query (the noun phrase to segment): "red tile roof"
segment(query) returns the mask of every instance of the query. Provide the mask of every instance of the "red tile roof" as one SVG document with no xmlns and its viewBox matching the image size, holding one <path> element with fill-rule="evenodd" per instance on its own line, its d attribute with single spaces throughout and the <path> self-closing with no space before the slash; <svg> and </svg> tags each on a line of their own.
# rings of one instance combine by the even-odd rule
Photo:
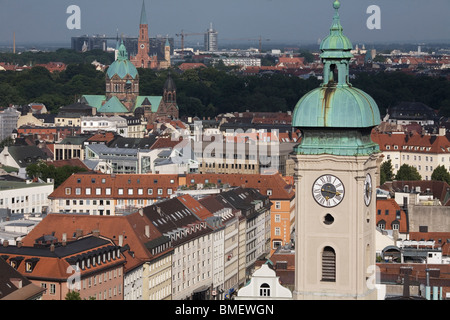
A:
<svg viewBox="0 0 450 320">
<path fill-rule="evenodd" d="M 407 233 L 408 231 L 407 219 L 406 214 L 400 207 L 396 202 L 395 199 L 377 199 L 376 205 L 377 207 L 376 224 L 378 225 L 381 221 L 385 221 L 385 230 L 393 230 L 392 225 L 394 221 L 399 222 L 399 233 Z M 400 218 L 397 217 L 397 213 L 400 213 Z"/>
<path fill-rule="evenodd" d="M 63 237 L 64 232 L 67 236 L 67 241 L 71 241 L 75 239 L 73 235 L 82 230 L 84 234 L 89 234 L 94 230 L 98 230 L 100 234 L 111 239 L 117 244 L 119 244 L 119 236 L 123 236 L 123 245 L 128 244 L 134 255 L 134 259 L 127 259 L 126 268 L 130 270 L 144 261 L 148 261 L 168 252 L 173 249 L 168 249 L 156 255 L 152 255 L 145 245 L 149 241 L 160 238 L 162 235 L 155 227 L 145 216 L 141 216 L 139 212 L 124 216 L 100 216 L 88 215 L 66 214 L 48 214 L 23 240 L 24 246 L 33 246 L 36 239 L 44 235 L 52 234 L 60 241 Z M 147 238 L 146 229 L 147 227 L 149 232 Z"/>
<path fill-rule="evenodd" d="M 202 220 L 206 220 L 208 217 L 212 217 L 214 215 L 198 201 L 191 196 L 189 195 L 184 195 L 176 198 L 192 212 Z"/>
<path fill-rule="evenodd" d="M 442 251 L 442 254 L 446 256 L 450 256 L 450 232 L 410 232 L 409 235 L 409 240 L 422 241 L 435 241 L 435 243 L 436 247 L 440 247 Z"/>
<path fill-rule="evenodd" d="M 408 134 L 402 133 L 397 133 L 393 134 L 373 132 L 371 137 L 373 141 L 379 144 L 381 151 L 396 151 L 394 150 L 422 153 L 443 153 L 450 154 L 450 143 L 446 136 L 428 135 L 424 135 L 412 132 Z"/>
<path fill-rule="evenodd" d="M 66 180 L 56 189 L 49 195 L 49 199 L 85 199 L 89 198 L 96 199 L 100 198 L 107 199 L 147 199 L 168 198 L 172 194 L 167 190 L 171 189 L 174 194 L 178 186 L 178 175 L 174 174 L 120 174 L 114 175 L 91 172 L 86 173 L 77 173 L 72 175 Z M 101 194 L 97 195 L 95 191 L 96 188 L 100 188 Z M 157 189 L 162 189 L 162 194 L 158 194 Z M 86 193 L 86 188 L 90 188 L 90 194 Z M 66 189 L 70 190 L 70 194 L 66 194 Z M 79 194 L 75 194 L 78 187 L 79 189 Z M 152 189 L 150 195 L 147 189 Z M 110 194 L 105 193 L 109 188 Z M 132 195 L 127 191 L 132 191 Z"/>
<path fill-rule="evenodd" d="M 186 181 L 188 185 L 193 184 L 204 183 L 207 179 L 209 183 L 222 184 L 228 184 L 232 186 L 257 189 L 263 195 L 267 195 L 269 190 L 271 191 L 271 195 L 268 197 L 272 200 L 278 199 L 279 200 L 292 200 L 295 196 L 294 186 L 287 183 L 280 174 L 267 175 L 261 174 L 214 174 L 205 173 L 203 174 L 188 174 L 186 177 Z"/>
</svg>

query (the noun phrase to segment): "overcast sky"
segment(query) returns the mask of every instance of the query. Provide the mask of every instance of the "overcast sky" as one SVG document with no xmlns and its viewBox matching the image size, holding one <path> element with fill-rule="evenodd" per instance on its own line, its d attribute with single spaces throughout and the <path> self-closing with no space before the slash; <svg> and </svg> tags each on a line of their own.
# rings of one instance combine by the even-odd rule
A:
<svg viewBox="0 0 450 320">
<path fill-rule="evenodd" d="M 273 42 L 306 43 L 314 43 L 328 34 L 333 15 L 332 0 L 145 0 L 150 36 L 162 35 L 175 38 L 177 47 L 181 39 L 175 35 L 183 31 L 187 33 L 201 33 L 206 31 L 211 22 L 219 34 L 219 43 L 235 39 L 256 39 L 260 36 Z M 66 42 L 70 46 L 70 37 L 86 34 L 106 34 L 114 37 L 117 33 L 137 37 L 142 0 L 0 0 L 0 43 L 12 42 L 14 31 L 17 44 L 27 42 Z M 448 19 L 450 11 L 450 0 L 341 0 L 340 15 L 345 34 L 355 43 L 399 42 L 410 42 L 414 43 L 450 40 L 450 24 Z M 378 5 L 381 11 L 381 30 L 368 30 L 366 22 L 371 15 L 365 12 L 370 5 Z M 68 30 L 66 23 L 70 15 L 66 12 L 69 5 L 77 5 L 81 11 L 81 30 Z M 203 37 L 192 35 L 185 38 L 190 41 L 197 40 L 202 43 Z"/>
</svg>

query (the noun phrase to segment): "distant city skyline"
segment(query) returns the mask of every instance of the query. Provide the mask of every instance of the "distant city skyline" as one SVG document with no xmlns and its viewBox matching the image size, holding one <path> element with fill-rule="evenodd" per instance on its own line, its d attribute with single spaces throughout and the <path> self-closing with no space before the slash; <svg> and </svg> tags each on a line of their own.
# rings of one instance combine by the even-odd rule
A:
<svg viewBox="0 0 450 320">
<path fill-rule="evenodd" d="M 212 25 L 218 33 L 219 44 L 247 40 L 250 46 L 255 46 L 260 38 L 276 43 L 287 43 L 299 45 L 315 43 L 327 36 L 333 15 L 332 0 L 281 0 L 230 0 L 226 1 L 208 0 L 145 0 L 146 10 L 150 37 L 161 36 L 174 38 L 176 47 L 180 47 L 180 37 L 175 36 L 182 31 L 186 33 L 204 33 Z M 117 0 L 60 0 L 56 1 L 46 0 L 0 0 L 0 43 L 12 46 L 14 32 L 17 45 L 29 43 L 66 43 L 70 47 L 70 38 L 75 36 L 99 34 L 137 36 L 142 0 L 121 1 Z M 433 0 L 432 5 L 428 2 L 416 0 L 341 0 L 340 14 L 344 32 L 354 44 L 395 43 L 450 42 L 450 26 L 446 20 L 450 11 L 450 0 Z M 370 5 L 376 5 L 380 8 L 381 29 L 370 30 L 365 23 L 371 14 L 366 12 Z M 71 14 L 65 12 L 70 5 L 76 5 L 81 9 L 80 20 L 81 29 L 68 29 L 66 23 Z M 199 35 L 186 36 L 185 41 L 203 43 L 203 37 Z"/>
</svg>

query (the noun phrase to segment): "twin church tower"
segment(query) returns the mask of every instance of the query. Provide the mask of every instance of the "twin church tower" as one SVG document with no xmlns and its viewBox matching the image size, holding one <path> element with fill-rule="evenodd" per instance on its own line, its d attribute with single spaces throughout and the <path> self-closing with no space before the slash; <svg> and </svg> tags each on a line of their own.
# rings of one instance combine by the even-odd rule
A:
<svg viewBox="0 0 450 320">
<path fill-rule="evenodd" d="M 371 130 L 381 122 L 378 106 L 368 94 L 352 86 L 349 82 L 349 68 L 352 46 L 350 41 L 343 33 L 339 15 L 340 2 L 335 0 L 333 6 L 335 12 L 329 35 L 322 41 L 320 47 L 323 66 L 323 82 L 320 87 L 313 90 L 301 98 L 294 109 L 292 124 L 293 128 L 300 129 L 302 134 L 301 142 L 295 147 L 292 156 L 295 162 L 296 207 L 295 232 L 296 267 L 294 299 L 377 299 L 377 292 L 373 284 L 375 260 L 375 224 L 376 202 L 375 187 L 379 180 L 380 153 L 378 145 L 371 141 Z"/>
</svg>

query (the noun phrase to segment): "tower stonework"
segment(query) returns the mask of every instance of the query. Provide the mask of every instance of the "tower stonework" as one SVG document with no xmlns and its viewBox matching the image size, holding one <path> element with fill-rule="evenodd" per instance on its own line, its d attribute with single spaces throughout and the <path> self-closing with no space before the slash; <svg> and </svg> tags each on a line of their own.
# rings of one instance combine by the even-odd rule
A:
<svg viewBox="0 0 450 320">
<path fill-rule="evenodd" d="M 294 298 L 299 300 L 306 299 L 356 300 L 377 298 L 377 291 L 368 280 L 372 276 L 375 263 L 375 225 L 376 203 L 375 187 L 379 180 L 379 146 L 371 140 L 371 130 L 381 122 L 378 107 L 373 99 L 362 91 L 353 87 L 349 82 L 349 65 L 352 47 L 350 40 L 344 36 L 338 12 L 340 5 L 339 1 L 334 1 L 333 5 L 335 12 L 329 35 L 321 43 L 321 59 L 324 66 L 324 79 L 322 85 L 303 96 L 296 105 L 293 115 L 292 126 L 301 130 L 302 134 L 301 142 L 294 149 L 292 157 L 295 162 L 296 207 L 295 226 L 295 236 L 296 262 Z"/>
</svg>

